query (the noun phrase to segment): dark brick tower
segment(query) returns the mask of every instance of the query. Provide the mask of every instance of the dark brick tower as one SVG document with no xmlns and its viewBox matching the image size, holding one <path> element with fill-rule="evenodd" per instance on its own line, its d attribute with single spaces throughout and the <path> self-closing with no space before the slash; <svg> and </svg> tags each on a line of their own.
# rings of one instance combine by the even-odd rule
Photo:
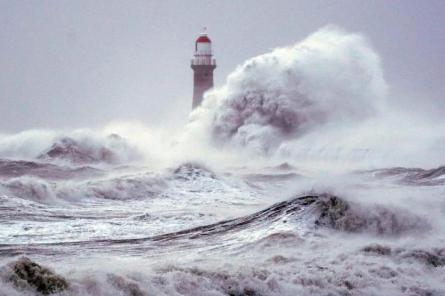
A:
<svg viewBox="0 0 445 296">
<path fill-rule="evenodd" d="M 194 57 L 191 61 L 191 67 L 194 72 L 194 79 L 193 100 L 192 107 L 193 109 L 200 105 L 203 99 L 203 96 L 206 91 L 213 87 L 213 72 L 216 67 L 216 61 L 212 57 L 211 41 L 204 30 L 204 31 L 197 39 L 195 43 L 195 52 Z"/>
</svg>

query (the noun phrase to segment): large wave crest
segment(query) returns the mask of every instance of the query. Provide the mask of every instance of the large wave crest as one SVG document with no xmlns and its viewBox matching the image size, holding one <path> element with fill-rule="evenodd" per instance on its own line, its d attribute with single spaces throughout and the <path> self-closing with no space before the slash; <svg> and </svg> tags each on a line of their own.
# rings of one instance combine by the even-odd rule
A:
<svg viewBox="0 0 445 296">
<path fill-rule="evenodd" d="M 193 120 L 203 123 L 213 141 L 220 143 L 228 142 L 243 146 L 253 147 L 262 152 L 268 152 L 279 147 L 282 142 L 296 138 L 323 125 L 331 123 L 339 124 L 359 121 L 379 112 L 385 103 L 386 85 L 383 76 L 379 58 L 361 35 L 348 33 L 335 27 L 326 27 L 314 33 L 301 42 L 289 47 L 278 48 L 269 53 L 252 58 L 239 67 L 229 76 L 225 85 L 208 93 L 202 106 L 192 116 Z"/>
</svg>

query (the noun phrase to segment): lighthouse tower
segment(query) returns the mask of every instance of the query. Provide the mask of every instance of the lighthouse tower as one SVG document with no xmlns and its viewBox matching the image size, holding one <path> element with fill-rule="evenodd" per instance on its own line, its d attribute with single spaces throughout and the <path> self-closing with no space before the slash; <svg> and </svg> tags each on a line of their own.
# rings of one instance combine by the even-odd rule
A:
<svg viewBox="0 0 445 296">
<path fill-rule="evenodd" d="M 195 53 L 193 58 L 191 61 L 191 67 L 194 73 L 194 79 L 193 100 L 192 107 L 193 109 L 200 105 L 203 99 L 203 94 L 208 90 L 213 87 L 213 72 L 216 67 L 216 62 L 212 55 L 211 41 L 207 35 L 205 28 L 204 32 L 200 34 L 195 43 Z"/>
</svg>

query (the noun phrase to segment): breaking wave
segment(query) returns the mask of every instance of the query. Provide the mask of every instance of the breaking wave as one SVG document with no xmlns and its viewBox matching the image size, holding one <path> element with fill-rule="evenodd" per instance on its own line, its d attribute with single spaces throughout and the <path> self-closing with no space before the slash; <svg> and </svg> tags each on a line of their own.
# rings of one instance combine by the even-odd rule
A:
<svg viewBox="0 0 445 296">
<path fill-rule="evenodd" d="M 74 201 L 81 201 L 86 198 L 98 198 L 124 200 L 127 199 L 140 199 L 153 197 L 160 193 L 166 185 L 164 181 L 160 178 L 151 173 L 138 173 L 127 175 L 101 178 L 89 181 L 83 180 L 76 182 L 53 182 L 43 179 L 30 177 L 14 178 L 0 182 L 0 188 L 5 196 L 18 197 L 44 203 L 50 203 L 57 200 Z"/>
<path fill-rule="evenodd" d="M 82 178 L 97 176 L 104 173 L 100 169 L 89 166 L 78 166 L 74 167 L 57 165 L 56 164 L 33 161 L 16 160 L 0 159 L 0 176 L 4 178 L 8 178 L 26 176 L 32 176 L 47 179 L 52 179 L 56 180 L 59 179 Z"/>
<path fill-rule="evenodd" d="M 441 166 L 433 169 L 411 168 L 398 167 L 392 168 L 386 168 L 378 169 L 367 172 L 377 177 L 382 178 L 389 178 L 394 179 L 399 182 L 403 184 L 420 185 L 432 186 L 437 185 L 441 185 L 445 184 L 445 166 Z"/>
<path fill-rule="evenodd" d="M 224 147 L 232 153 L 245 155 L 249 158 L 261 156 L 287 162 L 291 160 L 301 165 L 330 167 L 349 166 L 372 168 L 398 166 L 436 166 L 444 162 L 445 140 L 443 133 L 445 127 L 443 122 L 431 122 L 422 114 L 407 114 L 390 102 L 403 100 L 392 93 L 388 93 L 379 56 L 362 35 L 347 32 L 332 26 L 321 29 L 295 45 L 276 49 L 271 52 L 250 59 L 229 75 L 225 84 L 207 93 L 201 107 L 192 112 L 188 127 L 189 141 L 207 141 L 220 149 Z"/>
<path fill-rule="evenodd" d="M 213 139 L 221 143 L 228 141 L 244 146 L 252 146 L 262 151 L 276 150 L 284 141 L 297 138 L 306 133 L 330 123 L 340 124 L 360 121 L 380 111 L 384 106 L 386 87 L 378 55 L 369 47 L 367 41 L 360 35 L 347 33 L 335 27 L 328 27 L 311 35 L 303 41 L 290 47 L 276 49 L 270 53 L 253 58 L 247 61 L 228 77 L 227 82 L 224 86 L 207 94 L 204 104 L 194 115 L 197 120 L 208 121 Z"/>
<path fill-rule="evenodd" d="M 0 158 L 36 160 L 42 162 L 54 162 L 67 165 L 108 164 L 115 164 L 128 163 L 142 158 L 137 148 L 129 144 L 127 140 L 116 134 L 103 135 L 103 133 L 90 130 L 79 130 L 71 132 L 59 132 L 46 130 L 36 131 L 28 131 L 12 135 L 6 135 L 0 136 Z"/>
<path fill-rule="evenodd" d="M 250 215 L 208 225 L 146 238 L 67 243 L 66 247 L 103 250 L 117 245 L 136 246 L 145 250 L 152 250 L 161 247 L 168 248 L 181 246 L 189 248 L 192 241 L 202 241 L 194 244 L 195 248 L 220 248 L 231 244 L 237 253 L 258 250 L 266 255 L 252 266 L 252 262 L 247 261 L 249 268 L 219 266 L 183 267 L 179 264 L 172 265 L 152 266 L 144 273 L 117 273 L 112 270 L 103 274 L 83 275 L 79 278 L 68 274 L 63 276 L 25 257 L 8 263 L 0 269 L 0 277 L 6 285 L 3 289 L 11 294 L 38 291 L 44 294 L 59 292 L 68 295 L 111 295 L 117 293 L 124 295 L 149 295 L 154 291 L 159 295 L 171 295 L 209 293 L 216 295 L 291 295 L 296 291 L 307 294 L 323 295 L 328 291 L 334 295 L 372 295 L 372 288 L 379 280 L 381 285 L 387 285 L 391 289 L 404 289 L 414 295 L 421 295 L 425 291 L 435 291 L 422 285 L 402 287 L 406 281 L 412 280 L 413 274 L 405 264 L 419 263 L 429 268 L 440 268 L 445 265 L 445 250 L 436 248 L 426 249 L 394 248 L 385 245 L 373 244 L 345 249 L 330 261 L 317 254 L 303 260 L 292 256 L 295 249 L 320 248 L 326 241 L 323 231 L 328 229 L 353 234 L 365 233 L 378 236 L 411 235 L 424 236 L 427 223 L 414 215 L 395 208 L 391 209 L 374 207 L 363 210 L 356 204 L 329 194 L 313 194 L 294 198 L 274 205 Z M 368 273 L 356 268 L 358 274 L 354 275 L 347 272 L 353 262 L 357 265 L 369 266 Z M 385 257 L 401 267 L 395 269 L 375 260 L 379 257 Z M 28 254 L 38 251 L 43 245 L 27 245 Z M 287 225 L 289 230 L 281 229 L 279 225 Z M 385 279 L 391 279 L 391 284 L 385 284 Z M 301 228 L 301 224 L 308 224 L 305 230 Z M 281 255 L 274 255 L 277 247 Z M 58 243 L 58 247 L 64 247 L 65 243 Z M 285 280 L 293 273 L 292 280 Z M 256 234 L 249 238 L 246 233 Z M 238 237 L 245 237 L 241 243 Z M 319 239 L 321 246 L 315 245 Z M 219 265 L 218 260 L 213 263 Z"/>
</svg>

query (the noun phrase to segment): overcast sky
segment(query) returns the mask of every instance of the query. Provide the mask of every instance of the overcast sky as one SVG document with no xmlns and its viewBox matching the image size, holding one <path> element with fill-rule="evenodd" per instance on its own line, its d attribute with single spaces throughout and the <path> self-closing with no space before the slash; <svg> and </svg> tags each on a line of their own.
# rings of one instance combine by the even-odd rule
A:
<svg viewBox="0 0 445 296">
<path fill-rule="evenodd" d="M 34 128 L 70 128 L 99 126 L 114 120 L 137 120 L 153 125 L 162 125 L 184 120 L 191 106 L 192 84 L 192 72 L 189 65 L 196 37 L 203 26 L 207 26 L 213 45 L 218 67 L 215 72 L 215 85 L 224 83 L 226 75 L 247 58 L 266 52 L 275 47 L 293 44 L 324 25 L 336 24 L 350 31 L 364 33 L 382 58 L 386 78 L 391 87 L 391 99 L 405 108 L 429 112 L 438 119 L 445 109 L 445 1 L 406 0 L 340 1 L 196 1 L 148 1 L 74 0 L 34 1 L 0 0 L 0 132 L 11 132 Z"/>
</svg>

